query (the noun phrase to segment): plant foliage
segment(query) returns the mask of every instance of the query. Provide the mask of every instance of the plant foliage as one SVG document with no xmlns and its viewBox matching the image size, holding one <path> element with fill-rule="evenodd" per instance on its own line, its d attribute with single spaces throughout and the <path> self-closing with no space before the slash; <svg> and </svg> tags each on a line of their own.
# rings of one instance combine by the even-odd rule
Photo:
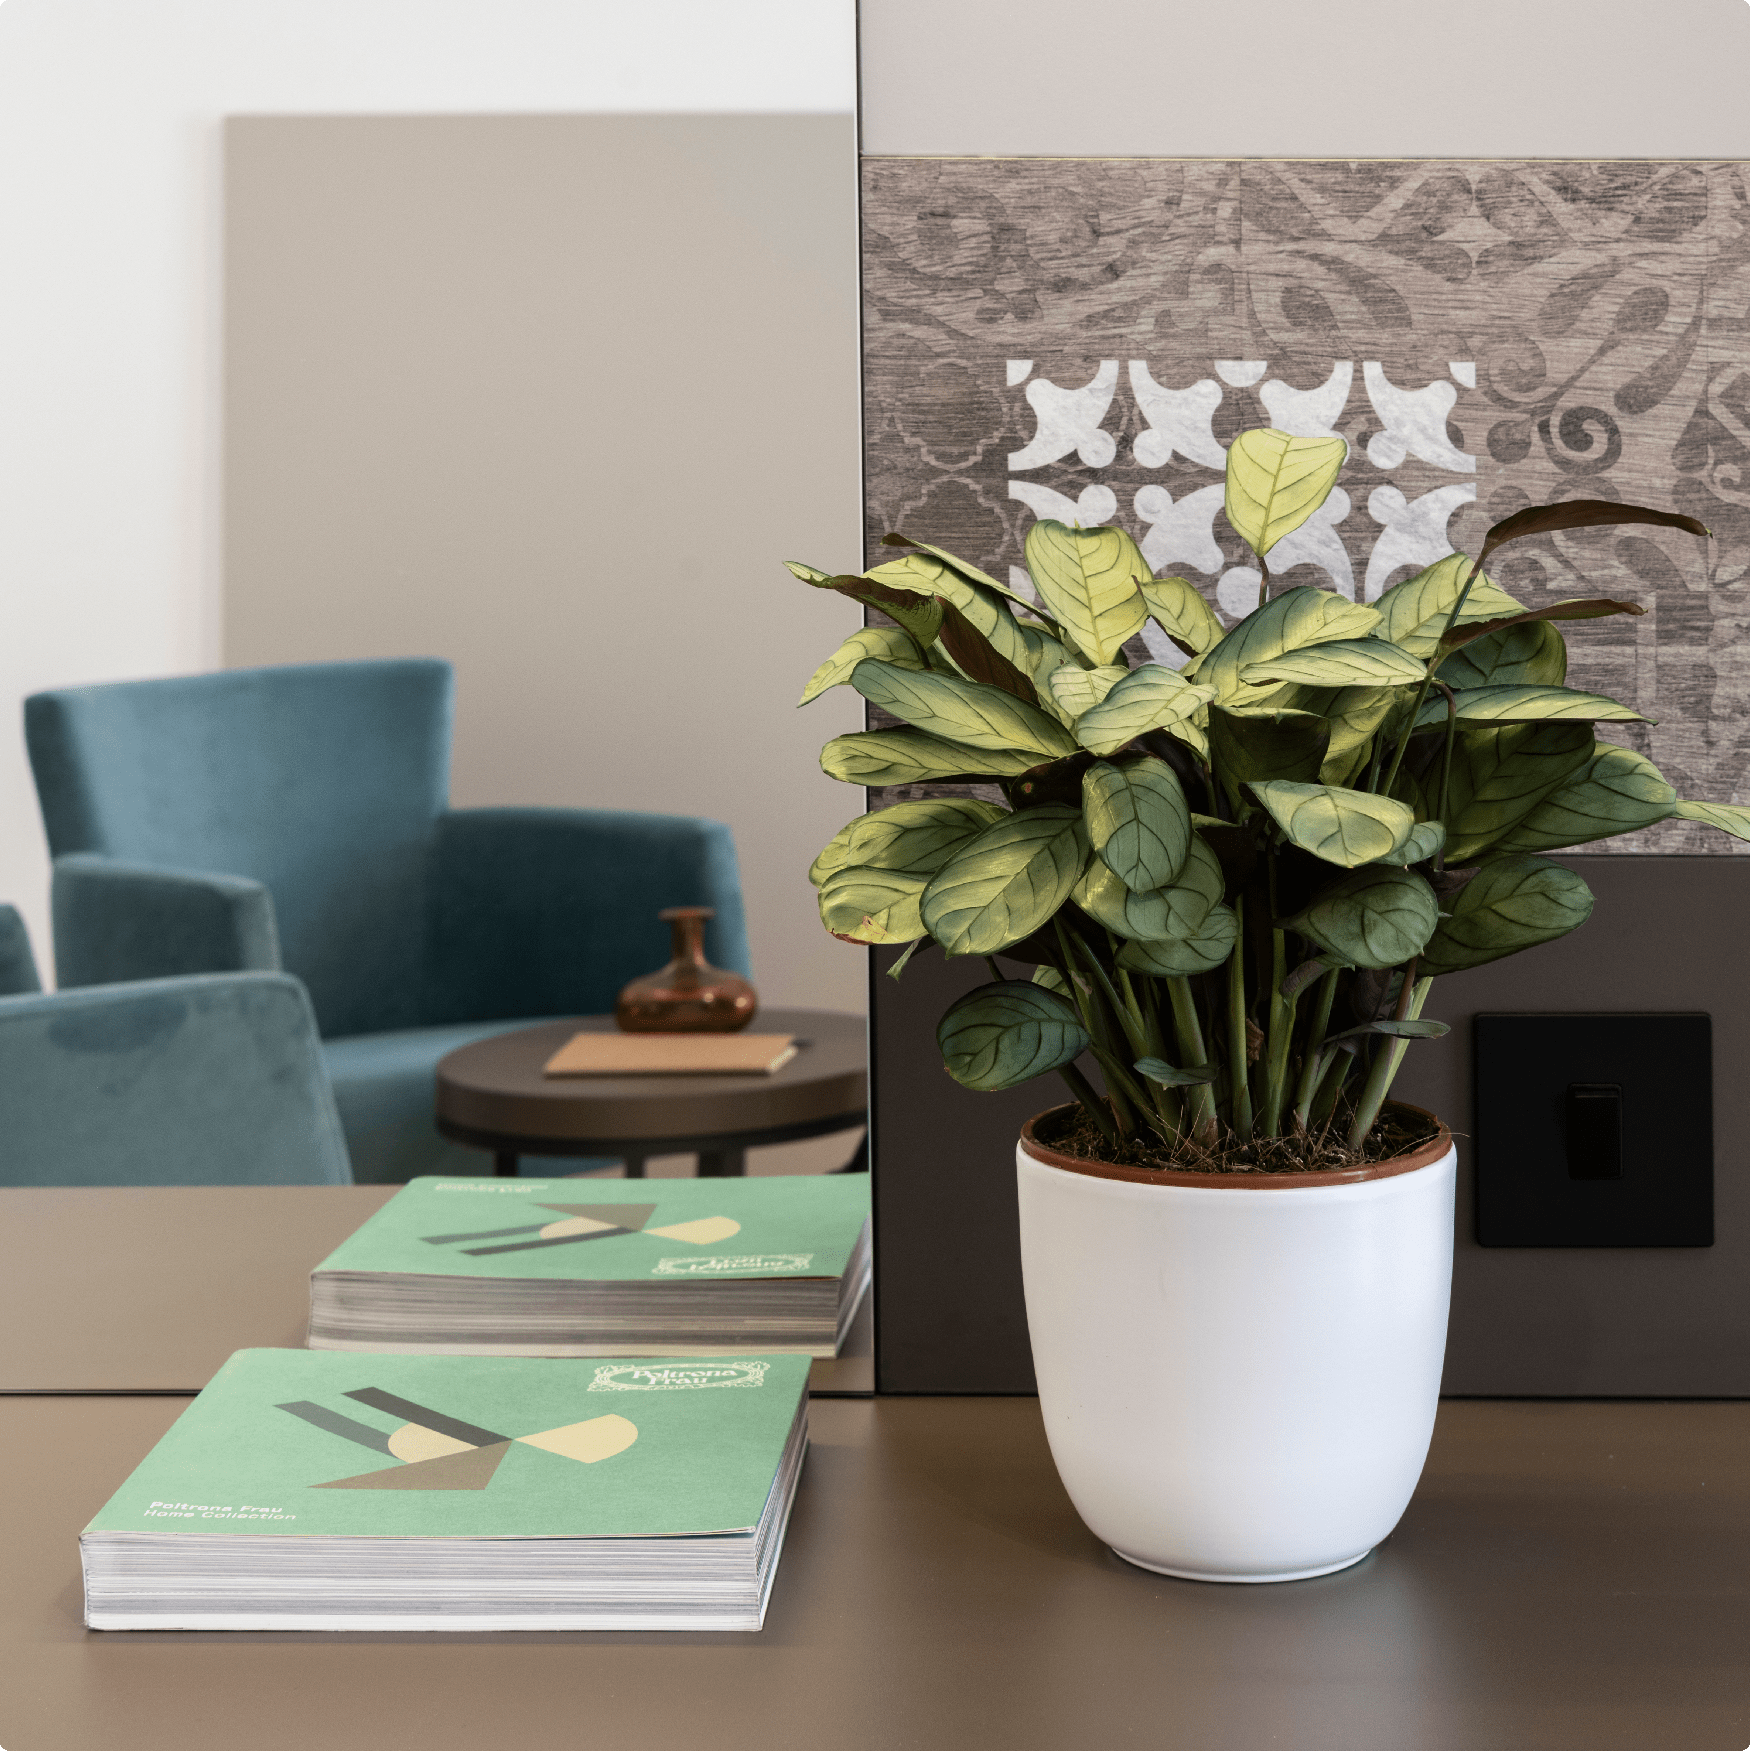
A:
<svg viewBox="0 0 1750 1751">
<path fill-rule="evenodd" d="M 865 814 L 834 837 L 811 868 L 825 925 L 844 939 L 986 957 L 993 979 L 957 1000 L 937 1030 L 947 1070 L 967 1087 L 994 1092 L 1056 1069 L 1109 1140 L 1149 1132 L 1164 1150 L 1339 1131 L 1352 1149 L 1363 1146 L 1410 1040 L 1446 1031 L 1420 1015 L 1434 979 L 1558 938 L 1585 923 L 1593 901 L 1581 877 L 1542 854 L 1677 817 L 1750 839 L 1750 809 L 1682 800 L 1646 758 L 1595 736 L 1595 724 L 1647 721 L 1613 699 L 1567 687 L 1562 623 L 1645 611 L 1635 603 L 1586 597 L 1528 611 L 1483 571 L 1492 552 L 1523 536 L 1629 521 L 1709 533 L 1691 517 L 1583 499 L 1527 508 L 1491 528 L 1475 561 L 1455 552 L 1366 605 L 1307 586 L 1271 593 L 1266 554 L 1326 502 L 1346 457 L 1343 442 L 1244 432 L 1228 450 L 1227 516 L 1260 561 L 1260 606 L 1228 629 L 1184 579 L 1155 577 L 1124 530 L 1036 522 L 1025 545 L 1037 606 L 942 549 L 889 535 L 900 556 L 855 577 L 790 564 L 803 582 L 852 597 L 891 621 L 855 632 L 810 678 L 801 703 L 847 683 L 901 725 L 837 737 L 824 749 L 822 768 L 851 784 L 993 784 L 1003 803 L 944 796 Z M 1122 647 L 1150 619 L 1185 656 L 1182 666 L 1127 663 Z M 1077 1065 L 1085 1054 L 1099 1067 L 1103 1096 Z M 1006 976 L 997 956 L 1034 973 Z"/>
</svg>

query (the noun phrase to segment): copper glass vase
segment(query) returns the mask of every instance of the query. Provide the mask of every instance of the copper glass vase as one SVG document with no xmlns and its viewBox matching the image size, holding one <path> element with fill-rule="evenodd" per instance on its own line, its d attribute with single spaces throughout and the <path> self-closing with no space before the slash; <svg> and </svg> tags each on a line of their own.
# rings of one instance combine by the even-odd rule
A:
<svg viewBox="0 0 1750 1751">
<path fill-rule="evenodd" d="M 672 960 L 663 969 L 631 981 L 619 994 L 614 1012 L 619 1029 L 630 1032 L 730 1032 L 746 1027 L 757 1011 L 757 994 L 749 982 L 738 975 L 708 965 L 702 947 L 704 924 L 715 915 L 712 907 L 674 907 L 659 912 L 659 918 L 672 926 Z"/>
</svg>

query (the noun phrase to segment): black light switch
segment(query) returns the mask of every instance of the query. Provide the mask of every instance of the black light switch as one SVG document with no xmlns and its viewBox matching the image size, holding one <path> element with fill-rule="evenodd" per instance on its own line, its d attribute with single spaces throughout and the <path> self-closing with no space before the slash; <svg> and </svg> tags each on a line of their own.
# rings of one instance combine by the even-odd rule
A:
<svg viewBox="0 0 1750 1751">
<path fill-rule="evenodd" d="M 1620 1179 L 1621 1175 L 1621 1085 L 1614 1084 L 1569 1083 L 1566 1093 L 1566 1126 L 1568 1171 L 1570 1178 L 1588 1180 Z"/>
<path fill-rule="evenodd" d="M 1711 1019 L 1701 1014 L 1482 1014 L 1473 1019 L 1476 1236 L 1481 1245 L 1495 1247 L 1701 1247 L 1713 1245 L 1713 1175 Z"/>
</svg>

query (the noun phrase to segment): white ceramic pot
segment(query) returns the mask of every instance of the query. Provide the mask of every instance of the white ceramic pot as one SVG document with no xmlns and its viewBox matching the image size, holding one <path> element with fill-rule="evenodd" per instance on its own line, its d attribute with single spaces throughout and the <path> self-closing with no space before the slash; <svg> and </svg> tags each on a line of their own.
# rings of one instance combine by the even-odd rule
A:
<svg viewBox="0 0 1750 1751">
<path fill-rule="evenodd" d="M 1067 1159 L 1036 1143 L 1030 1123 L 1017 1150 L 1022 1266 L 1039 1396 L 1055 1464 L 1079 1515 L 1125 1560 L 1177 1577 L 1236 1582 L 1285 1581 L 1329 1573 L 1356 1563 L 1396 1526 L 1419 1479 L 1431 1436 L 1442 1370 L 1450 1291 L 1456 1154 L 1446 1129 L 1416 1153 L 1352 1173 L 1255 1176 L 1164 1175 Z"/>
</svg>

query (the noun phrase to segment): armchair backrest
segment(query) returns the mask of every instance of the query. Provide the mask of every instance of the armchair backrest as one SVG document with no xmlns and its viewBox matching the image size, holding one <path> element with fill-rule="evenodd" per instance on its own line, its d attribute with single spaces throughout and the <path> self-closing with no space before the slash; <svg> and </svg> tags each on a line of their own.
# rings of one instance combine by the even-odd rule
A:
<svg viewBox="0 0 1750 1751">
<path fill-rule="evenodd" d="M 243 973 L 176 978 L 0 998 L 0 1111 L 6 1116 L 0 1185 L 349 1184 L 353 1178 L 307 997 L 297 980 L 283 974 Z"/>
<path fill-rule="evenodd" d="M 27 741 L 52 854 L 93 853 L 157 865 L 251 877 L 265 884 L 273 897 L 284 967 L 305 981 L 324 1034 L 351 1034 L 420 1023 L 428 855 L 435 822 L 447 801 L 453 681 L 448 663 L 419 659 L 285 666 L 58 690 L 25 701 Z"/>
</svg>

